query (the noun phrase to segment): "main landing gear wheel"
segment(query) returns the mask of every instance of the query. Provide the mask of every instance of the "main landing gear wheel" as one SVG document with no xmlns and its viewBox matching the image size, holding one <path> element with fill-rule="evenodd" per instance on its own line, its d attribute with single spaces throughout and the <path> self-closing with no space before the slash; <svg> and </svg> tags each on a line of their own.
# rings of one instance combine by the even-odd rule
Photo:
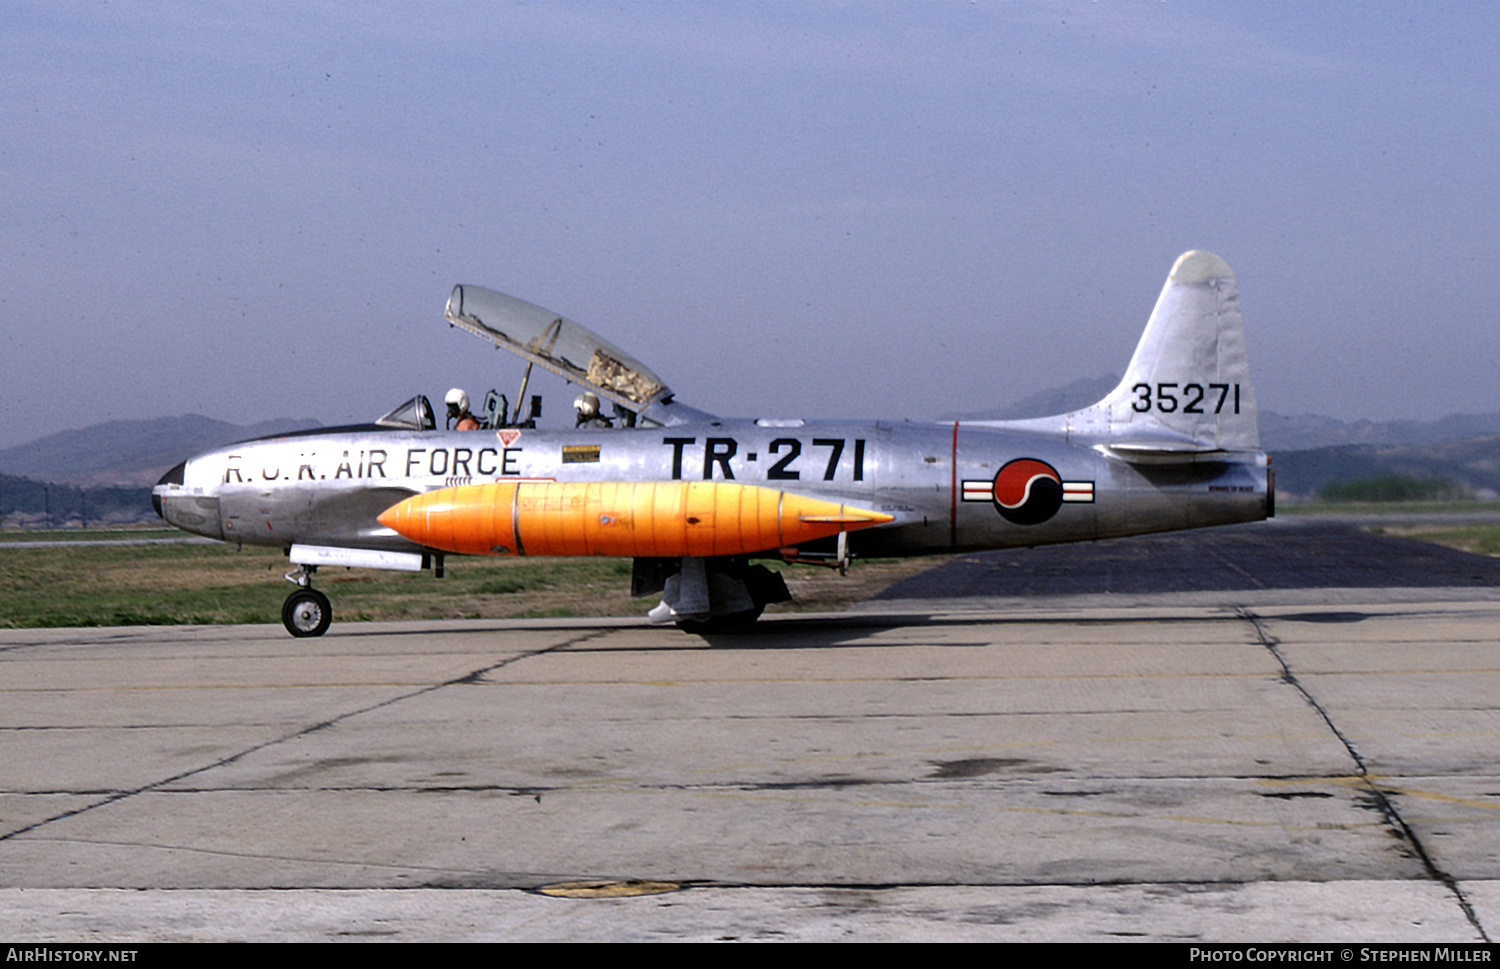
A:
<svg viewBox="0 0 1500 969">
<path fill-rule="evenodd" d="M 332 611 L 329 599 L 322 593 L 309 587 L 294 590 L 285 600 L 282 611 L 282 619 L 285 627 L 292 636 L 300 638 L 321 636 L 328 629 L 332 619 Z"/>
<path fill-rule="evenodd" d="M 758 606 L 750 610 L 716 616 L 698 620 L 677 620 L 676 625 L 679 630 L 696 635 L 747 631 L 761 615 L 763 608 Z"/>
</svg>

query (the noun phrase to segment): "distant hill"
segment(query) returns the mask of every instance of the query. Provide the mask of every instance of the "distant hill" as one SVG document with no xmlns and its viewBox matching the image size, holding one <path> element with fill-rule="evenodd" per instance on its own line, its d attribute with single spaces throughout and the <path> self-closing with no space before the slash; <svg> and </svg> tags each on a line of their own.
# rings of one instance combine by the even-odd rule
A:
<svg viewBox="0 0 1500 969">
<path fill-rule="evenodd" d="M 1396 446 L 1421 446 L 1481 437 L 1500 435 L 1500 412 L 1478 415 L 1453 414 L 1434 421 L 1399 421 L 1379 422 L 1364 420 L 1348 422 L 1315 415 L 1288 416 L 1262 409 L 1259 416 L 1262 446 L 1269 450 L 1287 451 L 1347 445 Z"/>
<path fill-rule="evenodd" d="M 194 454 L 240 440 L 318 427 L 318 421 L 282 419 L 247 425 L 237 425 L 197 415 L 147 420 L 113 421 L 51 435 L 20 445 L 0 450 L 0 473 L 84 487 L 150 487 L 165 471 Z"/>
<path fill-rule="evenodd" d="M 1476 497 L 1492 500 L 1500 496 L 1500 434 L 1432 444 L 1379 447 L 1368 445 L 1349 445 L 1274 453 L 1272 467 L 1276 470 L 1278 491 L 1298 496 L 1312 496 L 1330 484 L 1391 476 L 1452 481 Z"/>
</svg>

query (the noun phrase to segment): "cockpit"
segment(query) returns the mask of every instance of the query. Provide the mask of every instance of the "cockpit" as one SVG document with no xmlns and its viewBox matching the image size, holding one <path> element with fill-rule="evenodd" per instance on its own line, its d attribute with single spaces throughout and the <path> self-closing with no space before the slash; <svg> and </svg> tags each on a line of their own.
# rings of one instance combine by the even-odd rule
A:
<svg viewBox="0 0 1500 969">
<path fill-rule="evenodd" d="M 541 415 L 541 398 L 538 394 L 531 397 L 530 406 L 524 415 L 519 412 L 511 414 L 506 396 L 492 389 L 486 395 L 481 407 L 471 415 L 481 429 L 496 429 L 508 427 L 535 428 L 536 421 Z M 427 396 L 418 394 L 383 415 L 374 422 L 377 426 L 399 430 L 428 431 L 437 429 L 435 412 Z"/>
<path fill-rule="evenodd" d="M 528 360 L 514 414 L 506 416 L 505 398 L 492 391 L 484 406 L 489 409 L 494 396 L 496 408 L 488 411 L 494 426 L 522 426 L 540 416 L 540 401 L 533 396 L 529 413 L 523 417 L 521 411 L 532 366 L 538 364 L 613 405 L 613 427 L 662 426 L 708 419 L 712 416 L 672 401 L 672 392 L 657 375 L 632 356 L 582 326 L 542 307 L 479 286 L 457 285 L 451 293 L 444 315 L 449 323 Z"/>
<path fill-rule="evenodd" d="M 656 374 L 630 355 L 585 328 L 549 310 L 494 291 L 471 285 L 454 286 L 444 314 L 451 327 L 460 327 L 496 346 L 523 357 L 527 363 L 513 410 L 507 395 L 491 389 L 470 416 L 480 429 L 533 428 L 541 415 L 541 396 L 527 394 L 532 366 L 538 365 L 585 389 L 573 403 L 579 414 L 579 426 L 609 427 L 666 426 L 714 419 L 711 414 L 674 402 L 672 392 Z M 378 427 L 428 432 L 440 427 L 428 397 L 418 394 L 375 420 Z M 613 414 L 601 413 L 599 404 L 608 401 Z"/>
</svg>

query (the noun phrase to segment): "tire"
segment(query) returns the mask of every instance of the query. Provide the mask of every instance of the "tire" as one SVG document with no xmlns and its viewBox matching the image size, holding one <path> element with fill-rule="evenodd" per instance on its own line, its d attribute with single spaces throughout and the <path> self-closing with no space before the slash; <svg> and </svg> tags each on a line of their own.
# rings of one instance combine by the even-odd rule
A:
<svg viewBox="0 0 1500 969">
<path fill-rule="evenodd" d="M 705 635 L 730 632 L 743 632 L 753 625 L 762 613 L 762 608 L 758 607 L 751 610 L 718 616 L 714 616 L 704 620 L 683 620 L 676 622 L 677 628 L 686 633 L 697 635 Z"/>
<path fill-rule="evenodd" d="M 332 618 L 332 611 L 329 599 L 319 591 L 309 588 L 302 588 L 291 593 L 283 603 L 282 620 L 285 627 L 292 636 L 300 638 L 321 636 L 329 628 Z"/>
</svg>

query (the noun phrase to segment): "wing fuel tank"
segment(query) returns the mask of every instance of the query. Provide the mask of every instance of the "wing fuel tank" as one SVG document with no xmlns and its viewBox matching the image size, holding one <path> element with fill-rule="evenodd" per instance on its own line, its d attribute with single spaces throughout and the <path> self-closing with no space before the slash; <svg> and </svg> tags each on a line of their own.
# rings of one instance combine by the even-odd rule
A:
<svg viewBox="0 0 1500 969">
<path fill-rule="evenodd" d="M 832 501 L 754 485 L 714 481 L 622 482 L 517 481 L 446 488 L 410 497 L 381 513 L 379 522 L 419 545 L 452 553 L 537 556 L 706 557 L 743 555 L 792 546 L 848 531 L 893 521 L 893 516 Z"/>
</svg>

